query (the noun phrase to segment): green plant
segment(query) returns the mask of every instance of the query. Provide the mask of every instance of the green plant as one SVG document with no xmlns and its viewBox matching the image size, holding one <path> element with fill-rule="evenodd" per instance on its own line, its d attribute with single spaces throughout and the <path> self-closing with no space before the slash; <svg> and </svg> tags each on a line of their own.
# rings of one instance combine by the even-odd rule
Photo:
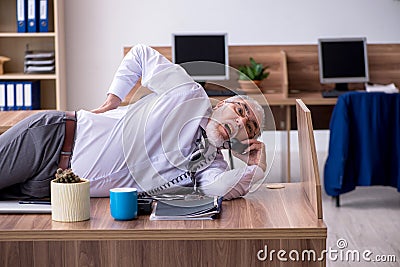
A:
<svg viewBox="0 0 400 267">
<path fill-rule="evenodd" d="M 265 71 L 268 69 L 268 66 L 264 67 L 261 63 L 257 63 L 251 56 L 250 58 L 250 65 L 242 66 L 239 67 L 239 72 L 240 70 L 239 76 L 239 80 L 262 80 L 268 77 L 270 73 Z"/>
</svg>

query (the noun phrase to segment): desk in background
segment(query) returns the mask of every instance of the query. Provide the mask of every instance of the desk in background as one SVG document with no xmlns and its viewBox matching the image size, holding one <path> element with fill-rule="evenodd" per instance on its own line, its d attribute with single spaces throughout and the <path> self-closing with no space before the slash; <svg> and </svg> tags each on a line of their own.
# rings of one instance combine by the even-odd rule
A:
<svg viewBox="0 0 400 267">
<path fill-rule="evenodd" d="M 0 134 L 4 133 L 4 132 L 23 119 L 29 116 L 42 111 L 44 110 L 28 110 L 30 111 L 24 110 L 25 111 L 20 110 L 22 111 L 0 111 Z"/>
</svg>

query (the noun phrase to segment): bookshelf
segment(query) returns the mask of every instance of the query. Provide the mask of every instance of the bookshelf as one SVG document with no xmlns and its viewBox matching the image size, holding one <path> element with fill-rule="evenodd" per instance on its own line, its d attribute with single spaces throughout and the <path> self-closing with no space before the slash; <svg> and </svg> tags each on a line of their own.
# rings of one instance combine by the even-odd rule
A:
<svg viewBox="0 0 400 267">
<path fill-rule="evenodd" d="M 11 58 L 11 61 L 4 64 L 4 74 L 0 76 L 0 80 L 6 81 L 23 80 L 40 80 L 41 86 L 41 109 L 47 109 L 66 110 L 66 86 L 65 63 L 64 30 L 64 0 L 48 0 L 49 8 L 49 32 L 27 33 L 17 33 L 16 8 L 16 0 L 0 0 L 0 55 Z M 55 74 L 24 74 L 24 55 L 28 44 L 30 50 L 54 50 L 55 54 Z"/>
</svg>

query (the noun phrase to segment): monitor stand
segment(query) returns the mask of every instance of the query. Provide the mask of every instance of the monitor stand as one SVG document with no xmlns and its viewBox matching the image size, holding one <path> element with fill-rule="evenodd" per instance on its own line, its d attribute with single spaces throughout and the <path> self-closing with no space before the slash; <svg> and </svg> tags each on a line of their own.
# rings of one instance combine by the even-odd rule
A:
<svg viewBox="0 0 400 267">
<path fill-rule="evenodd" d="M 204 81 L 195 81 L 198 83 L 202 86 L 205 91 L 207 95 L 211 97 L 212 96 L 234 96 L 238 94 L 240 94 L 239 93 L 232 91 L 228 89 L 207 89 L 205 88 L 206 82 Z"/>
<path fill-rule="evenodd" d="M 204 88 L 202 89 L 205 89 L 206 81 L 195 81 L 199 84 Z"/>
<path fill-rule="evenodd" d="M 335 88 L 335 89 L 328 91 L 323 91 L 322 94 L 323 98 L 336 98 L 345 93 L 349 92 L 348 87 L 348 83 L 336 83 Z"/>
</svg>

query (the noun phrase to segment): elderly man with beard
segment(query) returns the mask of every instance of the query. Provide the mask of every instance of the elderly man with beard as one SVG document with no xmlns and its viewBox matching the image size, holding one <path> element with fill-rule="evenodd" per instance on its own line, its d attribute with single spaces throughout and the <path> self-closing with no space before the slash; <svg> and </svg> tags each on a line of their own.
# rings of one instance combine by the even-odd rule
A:
<svg viewBox="0 0 400 267">
<path fill-rule="evenodd" d="M 213 108 L 207 95 L 202 87 L 197 83 L 179 66 L 172 63 L 159 53 L 146 45 L 136 45 L 125 56 L 114 77 L 104 104 L 91 112 L 83 110 L 76 112 L 74 119 L 60 111 L 48 111 L 36 114 L 20 122 L 0 136 L 0 195 L 9 198 L 40 197 L 49 196 L 49 184 L 62 160 L 68 159 L 68 165 L 77 175 L 90 179 L 92 197 L 103 197 L 109 195 L 109 189 L 116 187 L 136 187 L 141 194 L 155 195 L 174 192 L 174 188 L 195 186 L 197 191 L 206 195 L 222 196 L 226 199 L 237 198 L 248 193 L 252 184 L 263 177 L 266 169 L 266 154 L 264 144 L 256 139 L 260 136 L 264 118 L 264 110 L 255 100 L 241 96 L 235 96 L 220 102 Z M 233 155 L 247 164 L 243 167 L 230 170 L 220 150 L 230 147 L 230 141 L 235 138 L 248 147 L 241 153 L 233 151 Z M 119 107 L 121 102 L 140 78 L 143 86 L 150 89 L 152 93 L 125 107 Z M 63 152 L 66 139 L 71 138 L 66 135 L 67 122 L 76 120 L 76 131 L 72 138 L 73 144 L 70 154 Z"/>
</svg>

